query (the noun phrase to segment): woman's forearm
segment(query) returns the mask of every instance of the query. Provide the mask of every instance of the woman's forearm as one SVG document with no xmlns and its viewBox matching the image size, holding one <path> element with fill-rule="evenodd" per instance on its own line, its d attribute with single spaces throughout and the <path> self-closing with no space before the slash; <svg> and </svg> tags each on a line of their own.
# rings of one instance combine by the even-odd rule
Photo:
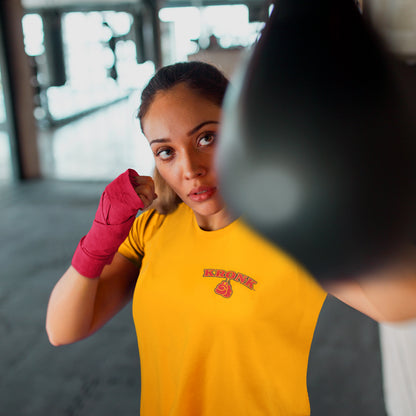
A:
<svg viewBox="0 0 416 416">
<path fill-rule="evenodd" d="M 91 279 L 83 276 L 77 272 L 75 268 L 71 266 L 58 281 L 51 294 L 48 307 L 46 321 L 46 328 L 50 342 L 55 346 L 73 343 L 89 336 L 99 329 L 115 315 L 132 299 L 133 293 L 140 267 L 117 252 L 111 264 L 104 268 L 99 278 Z"/>
<path fill-rule="evenodd" d="M 323 287 L 331 294 L 347 304 L 380 322 L 397 322 L 404 321 L 416 318 L 416 246 L 408 246 L 395 261 L 385 267 L 363 276 L 357 276 L 354 280 L 339 282 L 331 282 Z"/>
<path fill-rule="evenodd" d="M 71 343 L 89 336 L 93 318 L 95 300 L 98 288 L 99 278 L 95 279 L 90 279 L 81 275 L 71 266 L 63 275 L 54 288 L 51 294 L 48 306 L 46 322 L 46 328 L 50 343 L 56 346 Z"/>
</svg>

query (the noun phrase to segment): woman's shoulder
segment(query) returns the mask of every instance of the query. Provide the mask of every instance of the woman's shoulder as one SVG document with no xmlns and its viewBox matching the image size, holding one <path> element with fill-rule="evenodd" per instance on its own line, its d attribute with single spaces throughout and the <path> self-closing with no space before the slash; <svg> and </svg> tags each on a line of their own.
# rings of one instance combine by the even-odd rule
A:
<svg viewBox="0 0 416 416">
<path fill-rule="evenodd" d="M 155 209 L 148 209 L 139 215 L 135 220 L 131 231 L 136 234 L 143 235 L 148 234 L 152 234 L 158 230 L 163 224 L 167 216 L 166 214 L 161 214 Z"/>
<path fill-rule="evenodd" d="M 184 216 L 188 215 L 188 210 L 186 204 L 180 203 L 174 211 L 169 213 L 161 213 L 155 209 L 150 209 L 145 211 L 138 216 L 134 222 L 132 231 L 142 236 L 143 239 L 147 240 L 166 224 L 178 217 Z"/>
<path fill-rule="evenodd" d="M 144 254 L 146 245 L 158 232 L 161 228 L 162 229 L 167 217 L 172 214 L 163 214 L 152 208 L 141 213 L 135 220 L 126 239 L 119 248 L 119 252 L 125 257 L 139 264 L 139 260 Z"/>
</svg>

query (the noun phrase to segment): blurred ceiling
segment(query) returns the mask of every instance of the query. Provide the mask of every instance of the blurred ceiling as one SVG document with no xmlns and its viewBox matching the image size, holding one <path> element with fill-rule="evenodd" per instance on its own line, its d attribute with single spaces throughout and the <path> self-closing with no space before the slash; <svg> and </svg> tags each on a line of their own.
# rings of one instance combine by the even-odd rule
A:
<svg viewBox="0 0 416 416">
<path fill-rule="evenodd" d="M 84 0 L 22 0 L 22 3 L 25 8 L 29 10 L 40 9 L 75 9 L 79 10 L 90 9 L 120 8 L 125 7 L 129 8 L 134 7 L 139 7 L 144 3 L 156 5 L 159 7 L 174 7 L 189 6 L 200 7 L 214 5 L 222 5 L 245 4 L 250 7 L 267 7 L 270 1 L 264 0 Z"/>
<path fill-rule="evenodd" d="M 23 7 L 28 11 L 38 11 L 48 9 L 66 11 L 109 10 L 139 10 L 145 5 L 158 8 L 188 6 L 200 7 L 214 5 L 221 5 L 244 4 L 248 6 L 250 21 L 265 20 L 268 6 L 273 0 L 22 0 Z M 412 60 L 416 60 L 416 0 L 359 0 L 373 24 L 388 44 L 392 52 Z"/>
</svg>

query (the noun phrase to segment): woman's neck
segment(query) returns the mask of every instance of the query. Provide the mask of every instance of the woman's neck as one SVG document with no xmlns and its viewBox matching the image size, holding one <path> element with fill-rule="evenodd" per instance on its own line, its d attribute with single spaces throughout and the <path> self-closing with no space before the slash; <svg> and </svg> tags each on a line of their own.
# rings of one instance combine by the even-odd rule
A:
<svg viewBox="0 0 416 416">
<path fill-rule="evenodd" d="M 224 209 L 214 214 L 207 216 L 203 216 L 195 212 L 194 212 L 197 223 L 202 230 L 209 231 L 214 231 L 225 227 L 232 223 L 237 217 L 228 212 L 228 211 Z"/>
</svg>

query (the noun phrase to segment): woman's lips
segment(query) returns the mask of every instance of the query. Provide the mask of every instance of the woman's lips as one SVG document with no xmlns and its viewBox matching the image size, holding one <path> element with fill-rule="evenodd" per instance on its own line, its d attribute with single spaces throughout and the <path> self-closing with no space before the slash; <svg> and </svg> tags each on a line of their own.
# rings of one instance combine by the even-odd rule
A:
<svg viewBox="0 0 416 416">
<path fill-rule="evenodd" d="M 202 186 L 192 189 L 188 196 L 191 200 L 197 202 L 201 202 L 205 201 L 209 199 L 214 195 L 216 191 L 216 187 Z"/>
</svg>

